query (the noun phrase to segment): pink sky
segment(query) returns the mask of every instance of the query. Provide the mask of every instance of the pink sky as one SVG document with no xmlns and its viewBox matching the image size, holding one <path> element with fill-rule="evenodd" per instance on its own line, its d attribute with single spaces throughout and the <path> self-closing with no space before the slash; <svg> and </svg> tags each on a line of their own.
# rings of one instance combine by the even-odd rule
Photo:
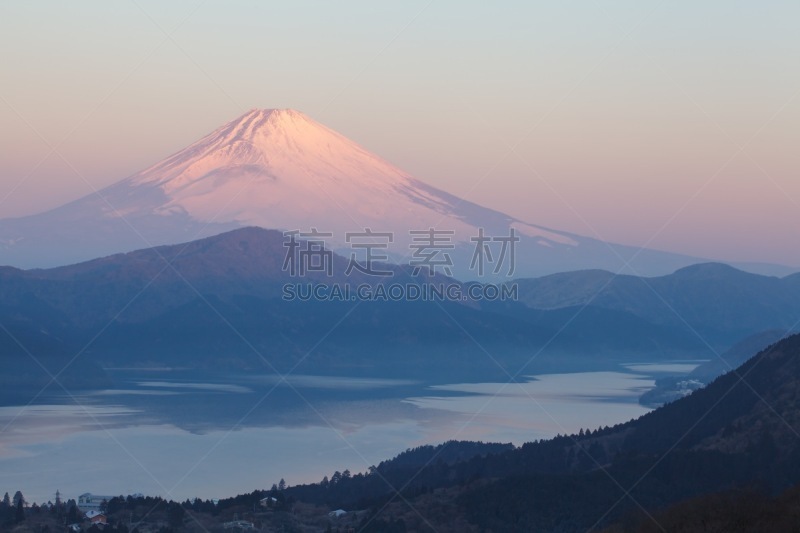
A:
<svg viewBox="0 0 800 533">
<path fill-rule="evenodd" d="M 0 105 L 0 216 L 18 216 L 45 210 L 123 178 L 163 158 L 252 107 L 292 107 L 337 130 L 428 183 L 527 221 L 607 240 L 726 260 L 776 262 L 800 267 L 800 69 L 795 68 L 800 49 L 795 26 L 800 7 L 793 2 L 707 2 L 701 7 L 651 2 L 581 5 L 482 4 L 420 1 L 386 7 L 364 2 L 334 9 L 324 2 L 300 2 L 287 6 L 241 3 L 197 6 L 193 3 L 81 4 L 7 2 L 0 5 L 0 46 L 15 53 L 4 55 Z"/>
</svg>

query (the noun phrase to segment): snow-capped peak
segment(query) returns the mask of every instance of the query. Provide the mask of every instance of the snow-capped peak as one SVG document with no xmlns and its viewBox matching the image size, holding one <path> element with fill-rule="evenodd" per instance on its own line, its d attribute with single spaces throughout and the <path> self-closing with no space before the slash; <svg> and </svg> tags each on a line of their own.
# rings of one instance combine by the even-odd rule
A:
<svg viewBox="0 0 800 533">
<path fill-rule="evenodd" d="M 345 232 L 362 231 L 367 227 L 377 231 L 426 229 L 438 224 L 464 237 L 474 228 L 452 214 L 453 199 L 425 185 L 352 141 L 295 110 L 253 109 L 160 163 L 128 178 L 129 186 L 155 186 L 170 199 L 158 209 L 164 214 L 181 210 L 199 221 L 214 220 L 281 229 L 300 229 L 312 227 L 341 234 L 341 243 Z"/>
<path fill-rule="evenodd" d="M 468 279 L 472 251 L 479 233 L 502 238 L 514 232 L 521 238 L 518 248 L 516 276 L 588 268 L 625 269 L 625 256 L 648 264 L 636 273 L 670 272 L 673 267 L 691 264 L 690 258 L 628 250 L 564 232 L 524 223 L 504 214 L 461 199 L 418 180 L 354 142 L 294 109 L 252 109 L 164 160 L 105 189 L 40 215 L 0 221 L 0 263 L 28 266 L 49 266 L 162 244 L 184 242 L 244 226 L 327 233 L 326 247 L 348 253 L 347 234 L 368 230 L 393 234 L 385 254 L 398 260 L 413 254 L 413 231 L 447 232 L 447 239 L 462 262 L 454 265 L 453 274 Z"/>
</svg>

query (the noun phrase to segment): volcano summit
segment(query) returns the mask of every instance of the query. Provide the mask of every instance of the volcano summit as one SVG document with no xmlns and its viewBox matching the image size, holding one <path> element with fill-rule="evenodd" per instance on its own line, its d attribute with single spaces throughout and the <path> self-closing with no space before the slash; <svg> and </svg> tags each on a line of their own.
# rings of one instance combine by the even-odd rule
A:
<svg viewBox="0 0 800 533">
<path fill-rule="evenodd" d="M 331 234 L 325 245 L 340 251 L 347 247 L 346 233 L 370 230 L 394 235 L 385 253 L 396 262 L 410 257 L 411 232 L 432 229 L 447 232 L 453 260 L 453 274 L 464 279 L 476 278 L 469 264 L 480 229 L 493 236 L 517 235 L 514 276 L 529 276 L 592 268 L 643 275 L 665 274 L 702 260 L 686 256 L 619 245 L 527 223 L 499 212 L 459 198 L 420 181 L 338 133 L 318 123 L 299 111 L 287 109 L 251 110 L 162 161 L 97 192 L 41 214 L 0 220 L 0 263 L 24 268 L 56 266 L 147 247 L 190 241 L 245 226 L 306 232 L 313 228 Z"/>
</svg>

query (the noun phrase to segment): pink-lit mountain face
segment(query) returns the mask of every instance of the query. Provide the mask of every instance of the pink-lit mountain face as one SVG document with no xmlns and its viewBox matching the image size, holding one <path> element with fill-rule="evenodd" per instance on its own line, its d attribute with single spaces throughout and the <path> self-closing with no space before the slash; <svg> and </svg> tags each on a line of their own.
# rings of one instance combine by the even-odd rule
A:
<svg viewBox="0 0 800 533">
<path fill-rule="evenodd" d="M 304 232 L 317 231 L 330 234 L 323 239 L 327 246 L 345 254 L 359 238 L 348 240 L 347 233 L 370 231 L 392 233 L 392 239 L 366 239 L 388 246 L 379 253 L 405 263 L 415 254 L 431 253 L 416 246 L 427 238 L 409 232 L 433 229 L 441 233 L 436 243 L 450 256 L 452 275 L 465 279 L 478 279 L 477 265 L 473 261 L 479 235 L 502 238 L 514 234 L 521 239 L 516 244 L 513 276 L 531 276 L 563 271 L 596 268 L 646 275 L 663 274 L 695 262 L 695 258 L 616 245 L 531 224 L 458 198 L 420 181 L 337 133 L 295 110 L 254 110 L 232 121 L 166 159 L 105 189 L 50 211 L 27 217 L 0 220 L 0 264 L 27 268 L 53 266 L 151 246 L 189 241 L 245 226 Z M 500 241 L 487 243 L 493 246 L 495 265 L 487 264 L 484 272 L 488 278 L 497 264 Z M 509 274 L 510 258 L 507 254 L 498 275 Z"/>
<path fill-rule="evenodd" d="M 126 180 L 131 188 L 155 188 L 170 199 L 156 209 L 156 213 L 182 213 L 202 222 L 214 221 L 288 230 L 316 227 L 319 231 L 333 233 L 330 242 L 343 245 L 347 233 L 365 230 L 394 232 L 395 244 L 407 244 L 410 231 L 432 227 L 456 231 L 456 240 L 465 240 L 476 231 L 475 226 L 453 214 L 459 208 L 460 200 L 429 187 L 351 141 L 294 110 L 253 110 L 164 161 Z M 552 239 L 565 239 L 553 233 Z"/>
</svg>

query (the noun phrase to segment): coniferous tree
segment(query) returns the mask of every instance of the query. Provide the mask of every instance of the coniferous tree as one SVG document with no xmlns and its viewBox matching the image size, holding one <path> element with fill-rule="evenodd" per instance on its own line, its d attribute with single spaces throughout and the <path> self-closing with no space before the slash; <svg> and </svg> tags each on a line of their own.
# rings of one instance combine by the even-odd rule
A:
<svg viewBox="0 0 800 533">
<path fill-rule="evenodd" d="M 17 502 L 15 514 L 15 521 L 18 523 L 24 521 L 25 517 L 24 508 L 24 498 L 18 498 Z"/>
<path fill-rule="evenodd" d="M 68 504 L 67 519 L 67 523 L 70 524 L 76 523 L 79 521 L 79 517 L 77 507 L 77 505 L 71 499 L 71 505 Z"/>
<path fill-rule="evenodd" d="M 13 498 L 13 504 L 15 508 L 18 506 L 19 502 L 23 502 L 22 503 L 24 507 L 25 502 L 23 494 L 18 489 L 15 494 Z"/>
</svg>

